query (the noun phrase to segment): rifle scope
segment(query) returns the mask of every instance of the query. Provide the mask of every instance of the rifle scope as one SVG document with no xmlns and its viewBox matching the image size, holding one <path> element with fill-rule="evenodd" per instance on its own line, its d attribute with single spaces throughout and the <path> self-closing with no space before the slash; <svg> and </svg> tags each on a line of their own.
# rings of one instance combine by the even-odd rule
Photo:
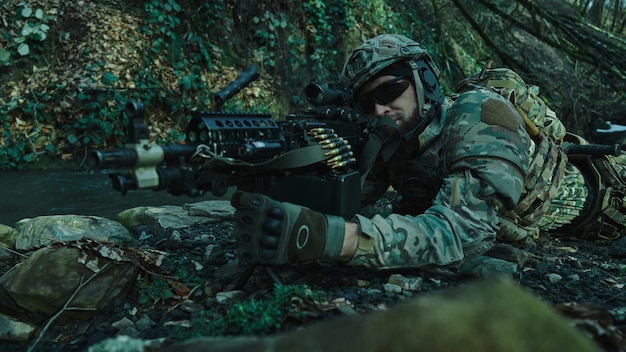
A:
<svg viewBox="0 0 626 352">
<path fill-rule="evenodd" d="M 307 99 L 312 105 L 317 106 L 333 105 L 340 106 L 349 104 L 351 97 L 351 91 L 346 88 L 337 87 L 332 84 L 323 84 L 311 83 L 305 87 L 305 95 Z"/>
</svg>

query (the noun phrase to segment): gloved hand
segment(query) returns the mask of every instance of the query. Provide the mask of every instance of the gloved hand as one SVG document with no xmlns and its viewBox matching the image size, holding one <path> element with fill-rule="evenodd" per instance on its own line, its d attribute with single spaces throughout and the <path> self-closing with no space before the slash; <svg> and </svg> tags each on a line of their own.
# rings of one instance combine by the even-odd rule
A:
<svg viewBox="0 0 626 352">
<path fill-rule="evenodd" d="M 317 261 L 330 262 L 337 260 L 342 248 L 345 233 L 345 221 L 342 217 L 323 214 L 301 206 L 290 203 L 276 201 L 267 196 L 260 194 L 236 191 L 231 200 L 231 204 L 237 209 L 235 216 L 236 226 L 234 232 L 237 243 L 237 251 L 242 260 L 255 263 L 264 264 L 304 263 Z"/>
</svg>

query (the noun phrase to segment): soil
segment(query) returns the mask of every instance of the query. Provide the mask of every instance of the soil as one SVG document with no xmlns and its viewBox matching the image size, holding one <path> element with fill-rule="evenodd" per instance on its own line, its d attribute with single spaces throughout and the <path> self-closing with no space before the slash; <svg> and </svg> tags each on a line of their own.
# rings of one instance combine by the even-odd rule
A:
<svg viewBox="0 0 626 352">
<path fill-rule="evenodd" d="M 166 338 L 168 342 L 176 340 L 181 330 L 172 326 L 194 329 L 190 324 L 198 312 L 209 307 L 222 306 L 216 311 L 225 312 L 227 304 L 215 303 L 218 293 L 240 289 L 244 292 L 236 300 L 259 299 L 271 292 L 277 283 L 294 285 L 306 284 L 313 290 L 321 290 L 331 297 L 325 304 L 289 303 L 299 305 L 298 309 L 309 313 L 284 320 L 280 327 L 269 334 L 287 331 L 319 321 L 347 314 L 362 314 L 393 305 L 410 297 L 414 297 L 433 291 L 457 286 L 475 278 L 461 274 L 454 268 L 429 268 L 417 270 L 379 271 L 340 265 L 281 266 L 270 268 L 253 268 L 249 277 L 245 275 L 246 267 L 239 265 L 235 253 L 235 245 L 231 235 L 233 224 L 230 220 L 225 222 L 180 230 L 173 233 L 151 234 L 143 233 L 143 243 L 139 248 L 157 249 L 169 253 L 171 266 L 161 265 L 159 276 L 169 277 L 176 276 L 189 284 L 172 285 L 171 295 L 146 300 L 146 286 L 136 285 L 123 299 L 112 303 L 107 310 L 88 320 L 78 321 L 54 321 L 49 329 L 43 333 L 33 351 L 84 351 L 90 346 L 104 339 L 122 334 L 147 339 Z M 555 309 L 571 319 L 573 325 L 592 338 L 606 351 L 626 351 L 626 296 L 624 292 L 626 265 L 622 263 L 626 252 L 626 238 L 613 241 L 582 241 L 574 238 L 542 236 L 538 239 L 521 244 L 499 244 L 493 253 L 516 253 L 517 258 L 524 257 L 523 264 L 511 278 Z M 416 291 L 389 292 L 384 287 L 392 273 L 424 280 Z M 26 351 L 28 346 L 0 343 L 0 351 Z M 137 323 L 129 329 L 120 327 L 120 323 L 127 320 Z M 156 276 L 145 271 L 142 277 L 146 284 Z M 146 316 L 153 325 L 142 326 L 137 322 Z M 192 276 L 207 280 L 192 287 Z M 46 320 L 39 317 L 42 327 Z"/>
</svg>

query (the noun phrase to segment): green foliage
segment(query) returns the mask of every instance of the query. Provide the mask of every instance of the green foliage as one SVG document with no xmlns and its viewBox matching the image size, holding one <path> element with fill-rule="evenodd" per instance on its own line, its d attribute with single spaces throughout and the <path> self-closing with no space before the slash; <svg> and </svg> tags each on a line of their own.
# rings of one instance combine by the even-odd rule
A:
<svg viewBox="0 0 626 352">
<path fill-rule="evenodd" d="M 40 94 L 33 92 L 32 96 L 27 99 L 14 99 L 0 108 L 0 124 L 2 128 L 0 135 L 0 170 L 21 169 L 27 164 L 38 161 L 43 154 L 56 155 L 57 149 L 52 143 L 56 137 L 50 130 L 47 124 L 52 123 L 52 115 L 47 103 L 51 100 L 51 95 L 46 93 Z M 20 112 L 13 118 L 9 117 L 10 112 Z M 17 122 L 18 128 L 10 123 Z"/>
<path fill-rule="evenodd" d="M 214 309 L 201 312 L 200 317 L 193 320 L 194 329 L 190 331 L 179 331 L 178 338 L 185 339 L 197 336 L 227 336 L 250 335 L 263 335 L 273 333 L 280 330 L 286 320 L 290 318 L 301 319 L 305 317 L 307 313 L 302 310 L 300 305 L 293 303 L 299 300 L 302 301 L 321 300 L 326 298 L 327 294 L 322 291 L 313 291 L 306 285 L 276 285 L 273 291 L 260 299 L 249 299 L 245 301 L 236 303 L 224 312 L 219 309 Z"/>
<path fill-rule="evenodd" d="M 126 117 L 122 113 L 123 108 L 126 101 L 125 97 L 114 90 L 87 90 L 78 94 L 77 98 L 81 105 L 83 113 L 81 117 L 76 120 L 67 132 L 66 137 L 68 143 L 75 148 L 81 148 L 85 146 L 101 146 L 106 144 L 106 141 L 113 140 L 117 140 L 120 144 L 123 139 L 127 121 Z"/>
<path fill-rule="evenodd" d="M 0 122 L 2 125 L 2 130 L 0 134 L 0 170 L 18 169 L 23 167 L 24 164 L 35 160 L 37 156 L 33 147 L 28 138 L 22 135 L 14 135 L 10 128 L 8 115 L 0 115 Z"/>
<path fill-rule="evenodd" d="M 129 38 L 128 42 L 141 56 L 140 62 L 128 62 L 137 67 L 130 76 L 118 77 L 113 62 L 91 62 L 85 59 L 91 66 L 81 66 L 76 81 L 84 79 L 85 67 L 92 79 L 84 88 L 63 90 L 53 86 L 39 87 L 28 93 L 29 97 L 10 98 L 0 109 L 0 119 L 11 127 L 18 117 L 33 126 L 26 133 L 8 128 L 2 130 L 0 168 L 17 168 L 45 153 L 69 153 L 82 152 L 88 147 L 115 147 L 125 139 L 126 118 L 122 113 L 125 101 L 131 98 L 144 102 L 152 123 L 158 123 L 160 132 L 157 143 L 178 142 L 191 110 L 208 108 L 214 92 L 223 87 L 214 85 L 224 81 L 217 70 L 225 66 L 240 69 L 254 63 L 261 68 L 261 74 L 272 87 L 246 102 L 235 97 L 224 106 L 227 111 L 279 112 L 277 116 L 285 112 L 309 108 L 301 91 L 310 82 L 337 82 L 344 60 L 350 50 L 361 43 L 363 39 L 386 32 L 395 32 L 417 39 L 429 50 L 446 73 L 450 71 L 445 60 L 449 55 L 440 43 L 442 34 L 435 30 L 434 19 L 427 19 L 414 10 L 416 2 L 381 0 L 304 0 L 297 2 L 280 2 L 247 0 L 237 1 L 217 0 L 211 1 L 147 0 L 105 4 L 128 13 L 136 12 L 144 20 L 139 29 L 141 38 Z M 34 61 L 36 66 L 56 69 L 42 54 L 44 49 L 49 50 L 51 38 L 58 39 L 59 49 L 67 43 L 74 44 L 74 23 L 61 23 L 72 5 L 64 5 L 59 9 L 16 0 L 3 18 L 5 26 L 0 28 L 0 64 L 27 67 L 26 60 Z M 57 136 L 43 133 L 43 124 L 54 126 Z M 97 47 L 80 46 L 86 58 Z M 457 49 L 462 57 L 467 43 L 460 43 Z M 442 1 L 434 1 L 422 8 L 441 6 Z M 33 143 L 44 138 L 50 139 L 46 144 Z M 72 83 L 61 82 L 56 84 L 72 87 Z M 467 54 L 470 65 L 472 52 L 468 50 Z M 280 92 L 280 97 L 273 96 L 272 92 Z M 64 111 L 70 105 L 71 115 Z"/>
<path fill-rule="evenodd" d="M 152 302 L 154 304 L 174 297 L 174 295 L 169 284 L 164 278 L 160 277 L 155 277 L 150 280 L 146 279 L 142 277 L 138 277 L 137 282 L 137 286 L 139 290 L 138 304 L 144 304 Z"/>
<path fill-rule="evenodd" d="M 276 68 L 276 64 L 277 45 L 280 39 L 276 31 L 285 30 L 292 26 L 287 20 L 285 13 L 278 13 L 276 14 L 268 10 L 261 17 L 255 16 L 252 18 L 254 24 L 260 27 L 255 33 L 255 38 L 259 44 L 258 51 L 262 59 L 262 63 L 264 67 Z"/>
<path fill-rule="evenodd" d="M 70 98 L 58 96 L 56 87 L 42 87 L 47 93 L 33 92 L 33 99 L 1 108 L 12 116 L 23 116 L 34 122 L 28 137 L 21 135 L 14 136 L 9 129 L 3 129 L 4 146 L 9 147 L 0 158 L 4 168 L 18 167 L 28 161 L 37 159 L 37 153 L 76 152 L 91 148 L 119 146 L 123 140 L 127 121 L 122 111 L 126 100 L 131 98 L 144 102 L 149 114 L 154 109 L 176 122 L 156 142 L 179 142 L 191 110 L 207 108 L 212 99 L 212 92 L 223 87 L 211 87 L 205 79 L 218 62 L 244 67 L 252 63 L 260 64 L 262 75 L 277 78 L 276 85 L 290 97 L 286 99 L 260 99 L 244 102 L 235 97 L 224 107 L 229 111 L 246 111 L 267 112 L 272 104 L 275 112 L 277 102 L 290 101 L 289 110 L 302 108 L 305 104 L 301 89 L 310 81 L 337 81 L 347 49 L 356 45 L 349 38 L 368 36 L 376 31 L 400 28 L 405 17 L 397 15 L 384 1 L 306 0 L 298 5 L 251 1 L 233 2 L 224 0 L 208 1 L 149 0 L 135 4 L 145 17 L 140 31 L 148 40 L 128 41 L 143 53 L 142 61 L 133 78 L 133 90 L 121 89 L 120 78 L 105 60 L 85 66 L 92 79 L 87 89 L 69 93 Z M 42 43 L 48 36 L 51 22 L 63 19 L 62 12 L 54 8 L 41 8 L 19 3 L 12 14 L 3 18 L 10 26 L 2 31 L 4 48 L 0 49 L 0 62 L 8 64 L 25 52 L 24 46 L 18 51 L 19 44 L 28 45 L 28 56 L 34 59 L 43 49 Z M 52 139 L 56 138 L 58 151 L 49 142 L 43 151 L 29 140 L 43 137 L 38 124 L 51 124 L 58 132 L 58 136 L 44 136 Z M 70 119 L 59 115 L 58 105 L 60 101 L 78 104 Z M 178 78 L 173 83 L 165 80 L 173 74 Z M 59 35 L 67 40 L 67 34 L 59 29 Z M 364 27 L 361 23 L 372 23 L 372 28 Z"/>
<path fill-rule="evenodd" d="M 36 59 L 38 54 L 42 52 L 44 40 L 48 37 L 49 23 L 56 19 L 56 15 L 52 13 L 47 13 L 45 8 L 33 8 L 26 3 L 22 3 L 16 10 L 13 16 L 3 16 L 4 23 L 9 25 L 1 31 L 4 47 L 0 47 L 0 66 L 4 65 L 8 65 L 13 61 L 17 60 L 22 57 L 32 57 Z"/>
<path fill-rule="evenodd" d="M 205 280 L 201 278 L 197 277 L 196 263 L 186 257 L 168 257 L 165 262 L 162 268 L 167 276 L 138 277 L 136 282 L 139 296 L 138 300 L 140 304 L 144 304 L 149 303 L 156 304 L 160 302 L 164 302 L 175 297 L 173 289 L 178 288 L 174 285 L 182 285 L 194 287 L 203 285 Z"/>
</svg>

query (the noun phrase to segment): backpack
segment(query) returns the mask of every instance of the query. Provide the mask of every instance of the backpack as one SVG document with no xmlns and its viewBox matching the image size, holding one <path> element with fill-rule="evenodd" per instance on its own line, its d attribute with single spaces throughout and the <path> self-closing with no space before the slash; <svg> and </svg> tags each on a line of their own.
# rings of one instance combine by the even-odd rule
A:
<svg viewBox="0 0 626 352">
<path fill-rule="evenodd" d="M 541 130 L 560 143 L 566 134 L 566 129 L 553 110 L 547 106 L 543 100 L 539 97 L 539 87 L 532 85 L 527 85 L 524 81 L 517 73 L 510 69 L 506 68 L 491 68 L 491 62 L 478 73 L 466 78 L 459 82 L 455 88 L 456 93 L 462 93 L 473 89 L 482 88 L 486 88 L 503 96 L 512 102 L 518 112 L 524 120 L 528 132 L 531 137 L 536 137 Z"/>
</svg>

